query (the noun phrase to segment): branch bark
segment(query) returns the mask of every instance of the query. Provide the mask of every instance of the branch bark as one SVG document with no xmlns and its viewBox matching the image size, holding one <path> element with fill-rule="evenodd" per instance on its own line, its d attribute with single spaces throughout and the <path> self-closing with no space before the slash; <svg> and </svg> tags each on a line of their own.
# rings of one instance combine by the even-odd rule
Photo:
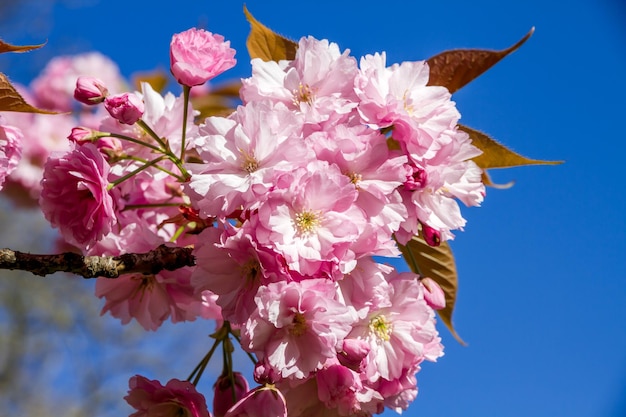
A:
<svg viewBox="0 0 626 417">
<path fill-rule="evenodd" d="M 74 253 L 64 253 L 51 255 L 33 254 L 16 251 L 9 249 L 0 249 L 0 269 L 21 270 L 27 271 L 40 276 L 44 276 L 57 272 L 69 272 L 87 278 L 95 278 L 99 277 L 116 278 L 123 274 L 134 273 L 155 274 L 163 270 L 174 270 L 187 266 L 195 266 L 195 260 L 190 247 L 171 247 L 162 245 L 153 250 L 145 253 L 131 253 L 118 256 L 85 256 Z"/>
</svg>

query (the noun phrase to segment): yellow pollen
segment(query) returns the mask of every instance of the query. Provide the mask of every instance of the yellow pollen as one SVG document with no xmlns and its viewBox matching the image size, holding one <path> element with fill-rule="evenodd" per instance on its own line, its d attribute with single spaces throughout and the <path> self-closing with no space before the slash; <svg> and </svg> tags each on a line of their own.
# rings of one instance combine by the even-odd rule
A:
<svg viewBox="0 0 626 417">
<path fill-rule="evenodd" d="M 408 89 L 404 94 L 403 96 L 404 108 L 408 115 L 410 116 L 412 115 L 414 111 L 414 107 L 412 104 L 408 104 L 408 99 L 407 95 L 408 93 Z"/>
<path fill-rule="evenodd" d="M 374 334 L 379 339 L 383 341 L 389 341 L 391 336 L 392 330 L 392 324 L 388 322 L 384 315 L 379 315 L 374 317 L 370 321 L 369 326 L 370 332 Z"/>
<path fill-rule="evenodd" d="M 320 214 L 313 211 L 304 211 L 295 215 L 295 223 L 301 233 L 307 234 L 315 230 L 319 226 L 320 222 Z"/>
<path fill-rule="evenodd" d="M 243 170 L 248 172 L 249 173 L 255 172 L 259 167 L 258 161 L 255 158 L 253 153 L 249 153 L 245 151 L 241 151 L 241 153 L 243 161 L 241 165 Z"/>
<path fill-rule="evenodd" d="M 308 326 L 306 320 L 305 316 L 301 313 L 297 312 L 294 316 L 292 323 L 292 327 L 289 329 L 289 333 L 297 337 L 302 336 L 306 331 Z"/>
<path fill-rule="evenodd" d="M 347 175 L 350 179 L 353 184 L 358 187 L 357 185 L 362 179 L 362 175 L 354 172 L 349 172 Z"/>
<path fill-rule="evenodd" d="M 299 84 L 298 88 L 292 91 L 293 97 L 293 102 L 296 107 L 299 107 L 301 103 L 307 103 L 310 107 L 313 103 L 314 99 L 314 93 L 310 86 L 308 85 Z"/>
</svg>

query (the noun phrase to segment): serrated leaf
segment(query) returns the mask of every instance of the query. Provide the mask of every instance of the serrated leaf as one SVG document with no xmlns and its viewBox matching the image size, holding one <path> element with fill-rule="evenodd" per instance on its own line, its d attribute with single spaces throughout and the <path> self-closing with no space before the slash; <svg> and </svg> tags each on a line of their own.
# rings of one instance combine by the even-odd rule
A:
<svg viewBox="0 0 626 417">
<path fill-rule="evenodd" d="M 405 245 L 397 244 L 411 270 L 422 277 L 428 277 L 437 282 L 444 292 L 446 301 L 446 308 L 437 311 L 440 318 L 458 342 L 465 346 L 465 343 L 456 332 L 453 325 L 452 320 L 458 285 L 458 278 L 454 258 L 451 250 L 447 242 L 442 242 L 438 247 L 429 246 L 420 236 L 415 236 Z"/>
<path fill-rule="evenodd" d="M 13 86 L 4 74 L 0 73 L 0 111 L 26 112 L 29 113 L 52 114 L 57 114 L 57 112 L 39 109 L 27 103 L 24 99 Z"/>
<path fill-rule="evenodd" d="M 43 47 L 46 44 L 32 45 L 26 45 L 18 46 L 7 43 L 1 40 L 0 41 L 0 53 L 12 52 L 16 52 L 20 53 L 29 51 Z"/>
<path fill-rule="evenodd" d="M 249 54 L 251 58 L 259 58 L 265 61 L 294 60 L 297 48 L 297 43 L 282 36 L 274 32 L 256 20 L 244 5 L 244 12 L 248 21 L 252 27 L 246 43 Z"/>
<path fill-rule="evenodd" d="M 477 130 L 459 124 L 457 128 L 469 134 L 472 140 L 472 144 L 482 150 L 484 153 L 472 159 L 481 169 L 501 168 L 505 168 L 517 166 L 532 165 L 557 165 L 563 163 L 563 161 L 551 161 L 532 159 L 523 156 L 509 149 L 487 135 Z"/>
<path fill-rule="evenodd" d="M 506 49 L 499 51 L 475 49 L 461 49 L 445 51 L 432 57 L 427 60 L 430 68 L 430 73 L 428 85 L 433 85 L 446 87 L 451 93 L 455 92 L 482 74 L 506 56 L 513 52 L 517 49 L 530 38 L 534 31 L 534 26 L 522 39 L 512 46 Z"/>
</svg>

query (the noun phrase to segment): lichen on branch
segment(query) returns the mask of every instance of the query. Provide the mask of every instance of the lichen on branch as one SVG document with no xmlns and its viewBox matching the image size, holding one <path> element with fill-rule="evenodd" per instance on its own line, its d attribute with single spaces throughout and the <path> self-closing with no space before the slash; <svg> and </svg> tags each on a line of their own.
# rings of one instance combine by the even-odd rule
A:
<svg viewBox="0 0 626 417">
<path fill-rule="evenodd" d="M 155 274 L 163 270 L 174 270 L 187 266 L 195 266 L 195 260 L 190 247 L 173 247 L 161 245 L 154 250 L 144 253 L 130 253 L 117 256 L 86 256 L 69 252 L 50 255 L 25 253 L 5 248 L 0 250 L 0 269 L 21 270 L 27 271 L 40 276 L 44 276 L 57 272 L 67 272 L 87 278 L 95 278 L 99 277 L 116 278 L 123 274 L 134 273 Z"/>
</svg>

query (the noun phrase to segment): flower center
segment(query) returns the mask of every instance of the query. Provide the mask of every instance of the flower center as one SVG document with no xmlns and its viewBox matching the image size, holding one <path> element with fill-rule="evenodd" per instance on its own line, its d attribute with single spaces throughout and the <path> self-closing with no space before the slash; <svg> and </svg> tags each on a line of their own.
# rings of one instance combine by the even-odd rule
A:
<svg viewBox="0 0 626 417">
<path fill-rule="evenodd" d="M 408 90 L 404 92 L 403 99 L 403 106 L 405 110 L 409 116 L 412 116 L 414 111 L 414 107 L 412 103 L 412 101 L 408 95 Z"/>
<path fill-rule="evenodd" d="M 256 283 L 260 274 L 261 270 L 260 263 L 255 259 L 251 259 L 241 266 L 241 270 L 242 274 L 245 279 L 245 283 L 246 287 L 250 287 Z"/>
<path fill-rule="evenodd" d="M 299 107 L 301 103 L 305 103 L 312 107 L 315 96 L 313 91 L 309 85 L 307 84 L 304 85 L 300 83 L 297 89 L 292 90 L 293 98 L 293 102 L 296 107 Z"/>
<path fill-rule="evenodd" d="M 306 331 L 308 326 L 307 325 L 306 319 L 303 313 L 296 312 L 293 319 L 291 328 L 289 329 L 289 333 L 294 336 L 298 337 L 303 335 Z"/>
<path fill-rule="evenodd" d="M 146 291 L 151 292 L 156 283 L 156 277 L 152 274 L 136 274 L 130 278 L 132 281 L 139 281 L 136 283 L 137 287 L 134 290 L 130 298 L 133 299 L 139 295 L 139 299 L 142 300 L 144 295 Z"/>
<path fill-rule="evenodd" d="M 295 222 L 297 227 L 300 232 L 305 235 L 310 233 L 314 231 L 318 227 L 320 223 L 320 214 L 313 211 L 307 210 L 296 214 L 295 218 Z"/>
<path fill-rule="evenodd" d="M 259 167 L 259 164 L 255 157 L 253 153 L 249 153 L 245 151 L 241 151 L 242 159 L 242 163 L 241 165 L 243 170 L 248 172 L 249 173 L 255 172 Z"/>
<path fill-rule="evenodd" d="M 348 172 L 347 175 L 350 179 L 350 180 L 358 189 L 358 181 L 359 183 L 362 179 L 362 175 L 354 172 Z"/>
<path fill-rule="evenodd" d="M 384 315 L 379 315 L 374 317 L 370 321 L 369 326 L 370 332 L 376 336 L 380 340 L 385 341 L 389 341 L 390 339 L 393 328 L 392 324 L 388 321 Z"/>
</svg>

